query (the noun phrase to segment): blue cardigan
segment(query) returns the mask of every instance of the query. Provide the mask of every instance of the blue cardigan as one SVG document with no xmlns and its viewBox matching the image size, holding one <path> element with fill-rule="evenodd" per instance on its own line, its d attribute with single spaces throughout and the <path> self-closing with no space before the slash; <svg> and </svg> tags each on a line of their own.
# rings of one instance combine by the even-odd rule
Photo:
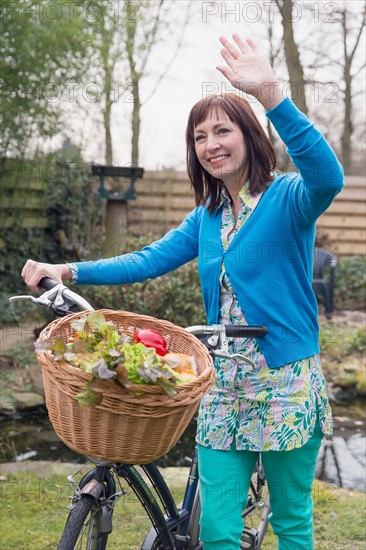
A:
<svg viewBox="0 0 366 550">
<path fill-rule="evenodd" d="M 325 211 L 344 184 L 342 168 L 335 154 L 322 135 L 288 97 L 273 109 L 266 113 L 286 145 L 299 173 L 279 174 L 263 195 L 252 215 L 233 239 L 226 252 L 223 251 L 220 235 L 222 208 L 210 215 L 205 206 L 199 206 L 189 213 L 179 227 L 168 232 L 163 238 L 136 252 L 94 262 L 77 263 L 78 273 L 77 284 L 113 284 L 132 283 L 163 275 L 198 256 L 198 266 L 205 308 L 209 325 L 218 322 L 219 304 L 219 274 L 222 261 L 248 325 L 267 325 L 269 333 L 257 342 L 270 368 L 278 368 L 285 364 L 319 353 L 317 304 L 312 288 L 312 269 L 316 219 Z"/>
</svg>

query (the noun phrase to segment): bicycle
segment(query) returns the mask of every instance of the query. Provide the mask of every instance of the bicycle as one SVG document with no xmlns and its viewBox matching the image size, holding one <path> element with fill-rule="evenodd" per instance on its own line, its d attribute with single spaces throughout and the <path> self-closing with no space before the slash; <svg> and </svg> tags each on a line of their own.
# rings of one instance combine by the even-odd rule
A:
<svg viewBox="0 0 366 550">
<path fill-rule="evenodd" d="M 126 491 L 120 480 L 124 480 L 138 498 L 150 519 L 152 526 L 146 535 L 140 550 L 202 550 L 203 546 L 199 539 L 200 504 L 197 448 L 195 448 L 191 463 L 182 504 L 178 506 L 156 463 L 145 464 L 140 466 L 111 462 L 85 457 L 96 466 L 86 473 L 78 484 L 71 475 L 67 479 L 74 489 L 64 530 L 57 548 L 61 550 L 70 550 L 80 548 L 88 550 L 105 550 L 112 530 L 113 513 L 117 502 L 125 497 Z M 258 550 L 262 543 L 267 529 L 270 510 L 269 494 L 266 490 L 265 474 L 259 456 L 250 485 L 247 505 L 242 514 L 245 524 L 241 538 L 241 549 Z M 239 354 L 230 355 L 228 351 L 227 337 L 239 337 L 256 338 L 263 337 L 267 331 L 266 327 L 222 325 L 203 325 L 185 328 L 206 345 L 212 355 L 225 358 L 238 357 L 253 365 L 247 357 Z M 93 310 L 92 306 L 83 298 L 65 286 L 45 278 L 38 285 L 46 290 L 38 299 L 30 295 L 11 297 L 10 301 L 29 299 L 34 303 L 48 307 L 58 316 L 64 316 L 72 313 L 74 309 Z"/>
</svg>

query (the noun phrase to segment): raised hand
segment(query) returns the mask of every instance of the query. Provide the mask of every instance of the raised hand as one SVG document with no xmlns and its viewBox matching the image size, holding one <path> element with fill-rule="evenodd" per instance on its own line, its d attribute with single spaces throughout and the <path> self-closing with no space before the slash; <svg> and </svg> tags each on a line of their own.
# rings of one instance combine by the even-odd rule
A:
<svg viewBox="0 0 366 550">
<path fill-rule="evenodd" d="M 249 39 L 243 41 L 237 34 L 233 34 L 233 39 L 236 44 L 236 46 L 224 37 L 220 37 L 220 41 L 224 48 L 220 51 L 227 64 L 226 66 L 218 66 L 216 67 L 229 81 L 234 87 L 242 91 L 255 97 L 267 110 L 271 109 L 279 103 L 283 98 L 279 84 L 276 80 L 273 70 L 266 56 L 260 51 L 255 43 Z"/>
</svg>

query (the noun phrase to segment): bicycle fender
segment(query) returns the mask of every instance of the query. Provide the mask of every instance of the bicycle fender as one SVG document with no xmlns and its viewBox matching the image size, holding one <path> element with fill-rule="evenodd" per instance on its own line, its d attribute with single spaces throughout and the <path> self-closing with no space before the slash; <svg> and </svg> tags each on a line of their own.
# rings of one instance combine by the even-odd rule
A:
<svg viewBox="0 0 366 550">
<path fill-rule="evenodd" d="M 87 483 L 80 491 L 81 496 L 84 494 L 90 495 L 96 499 L 98 499 L 103 492 L 105 492 L 106 488 L 105 485 L 101 482 L 94 479 L 93 479 Z"/>
</svg>

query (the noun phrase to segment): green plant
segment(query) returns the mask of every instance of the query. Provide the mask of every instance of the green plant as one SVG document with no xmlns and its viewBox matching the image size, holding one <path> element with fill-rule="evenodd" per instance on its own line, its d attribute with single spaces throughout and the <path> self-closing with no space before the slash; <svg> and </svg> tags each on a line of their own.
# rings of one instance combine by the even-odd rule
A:
<svg viewBox="0 0 366 550">
<path fill-rule="evenodd" d="M 85 248 L 97 245 L 102 231 L 104 205 L 98 195 L 98 180 L 90 175 L 90 170 L 85 163 L 78 148 L 66 140 L 61 148 L 46 157 L 43 161 L 45 165 L 50 167 L 51 176 L 45 182 L 47 208 L 46 209 L 47 229 L 45 233 L 46 244 L 44 253 L 46 261 L 51 262 L 81 261 L 87 253 Z"/>
<path fill-rule="evenodd" d="M 366 327 L 362 327 L 356 330 L 356 332 L 350 336 L 348 343 L 348 352 L 351 353 L 365 353 L 366 351 Z"/>
<path fill-rule="evenodd" d="M 365 290 L 366 276 L 366 258 L 363 256 L 350 256 L 341 258 L 336 268 L 334 296 L 335 309 L 366 309 L 366 294 Z"/>
<path fill-rule="evenodd" d="M 25 261 L 30 258 L 51 263 L 60 263 L 85 259 L 86 249 L 98 244 L 101 232 L 103 203 L 99 198 L 96 180 L 89 177 L 80 152 L 72 143 L 66 140 L 59 150 L 31 161 L 20 159 L 13 159 L 2 166 L 1 197 L 6 199 L 7 208 L 2 207 L 2 213 L 6 212 L 7 217 L 1 230 L 0 273 L 2 284 L 0 299 L 0 321 L 7 323 L 18 322 L 27 313 L 32 310 L 38 317 L 41 313 L 24 302 L 9 305 L 8 298 L 12 295 L 29 293 L 20 276 Z M 29 199 L 32 203 L 34 211 L 24 208 L 24 202 Z"/>
<path fill-rule="evenodd" d="M 168 320 L 182 326 L 204 323 L 206 318 L 204 311 L 196 259 L 163 276 L 131 285 L 126 285 L 103 287 L 83 287 L 83 296 L 92 303 L 95 308 L 121 309 Z M 126 245 L 124 253 L 139 250 L 144 246 L 152 242 L 158 237 L 150 234 L 139 238 L 131 239 Z"/>
</svg>

